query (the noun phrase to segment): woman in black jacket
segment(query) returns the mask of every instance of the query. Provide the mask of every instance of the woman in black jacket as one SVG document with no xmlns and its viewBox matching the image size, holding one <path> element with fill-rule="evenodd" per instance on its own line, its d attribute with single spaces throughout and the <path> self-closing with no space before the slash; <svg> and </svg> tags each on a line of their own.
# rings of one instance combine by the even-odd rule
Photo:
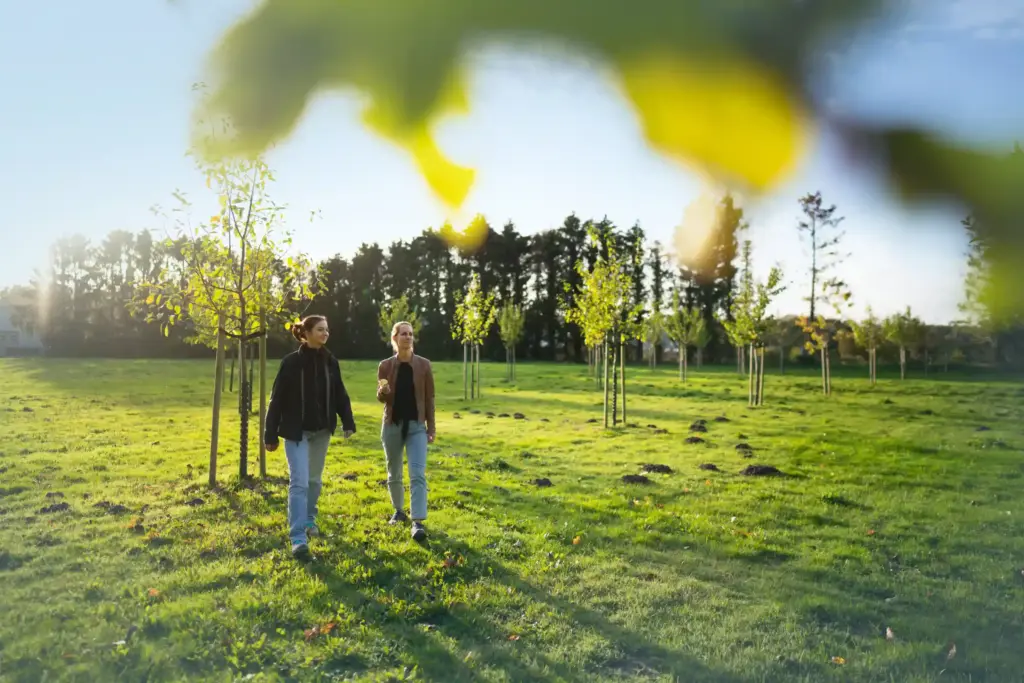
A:
<svg viewBox="0 0 1024 683">
<path fill-rule="evenodd" d="M 340 416 L 345 439 L 349 438 L 356 430 L 350 400 L 343 382 L 338 361 L 325 347 L 329 334 L 327 320 L 323 316 L 312 315 L 293 325 L 292 333 L 300 343 L 299 349 L 284 358 L 274 383 L 267 413 L 264 440 L 268 451 L 276 451 L 281 437 L 285 440 L 285 451 L 289 469 L 288 520 L 292 554 L 300 559 L 309 556 L 308 539 L 318 533 L 316 519 L 327 450 Z"/>
</svg>

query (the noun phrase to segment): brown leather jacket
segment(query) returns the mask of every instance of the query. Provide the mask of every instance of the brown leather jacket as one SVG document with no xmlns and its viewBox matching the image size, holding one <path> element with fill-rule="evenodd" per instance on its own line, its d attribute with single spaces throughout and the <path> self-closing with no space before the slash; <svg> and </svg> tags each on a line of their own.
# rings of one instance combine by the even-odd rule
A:
<svg viewBox="0 0 1024 683">
<path fill-rule="evenodd" d="M 417 355 L 412 355 L 411 364 L 413 370 L 414 388 L 419 422 L 425 422 L 428 434 L 434 435 L 436 428 L 435 417 L 435 390 L 431 364 L 429 360 Z M 384 360 L 379 364 L 377 376 L 378 380 L 377 400 L 385 405 L 383 417 L 384 424 L 390 424 L 392 420 L 393 403 L 399 362 L 396 355 Z M 382 378 L 388 380 L 390 392 L 383 395 L 379 382 Z"/>
</svg>

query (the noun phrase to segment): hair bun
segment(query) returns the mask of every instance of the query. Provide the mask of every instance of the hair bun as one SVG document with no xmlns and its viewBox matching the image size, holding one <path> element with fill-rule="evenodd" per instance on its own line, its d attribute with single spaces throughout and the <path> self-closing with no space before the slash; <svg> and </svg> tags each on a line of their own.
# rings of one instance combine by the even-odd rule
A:
<svg viewBox="0 0 1024 683">
<path fill-rule="evenodd" d="M 291 327 L 291 332 L 295 339 L 301 342 L 304 340 L 304 332 L 302 323 L 294 323 Z"/>
</svg>

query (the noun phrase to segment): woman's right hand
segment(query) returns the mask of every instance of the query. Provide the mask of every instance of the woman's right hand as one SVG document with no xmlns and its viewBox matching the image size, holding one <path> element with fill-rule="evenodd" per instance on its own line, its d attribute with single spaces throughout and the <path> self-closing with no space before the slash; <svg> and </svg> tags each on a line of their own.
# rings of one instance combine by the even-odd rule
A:
<svg viewBox="0 0 1024 683">
<path fill-rule="evenodd" d="M 266 443 L 265 446 L 267 451 L 270 452 L 276 451 L 279 445 L 278 443 Z"/>
</svg>

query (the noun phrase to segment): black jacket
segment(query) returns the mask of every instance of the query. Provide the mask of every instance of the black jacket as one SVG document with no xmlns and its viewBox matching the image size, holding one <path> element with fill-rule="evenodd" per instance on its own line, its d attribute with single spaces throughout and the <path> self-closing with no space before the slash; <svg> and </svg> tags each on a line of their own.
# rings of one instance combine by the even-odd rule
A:
<svg viewBox="0 0 1024 683">
<path fill-rule="evenodd" d="M 316 410 L 317 404 L 328 407 L 324 425 L 333 433 L 336 429 L 339 416 L 345 431 L 355 432 L 356 428 L 350 401 L 341 376 L 340 366 L 336 358 L 326 350 L 314 351 L 304 345 L 296 351 L 283 358 L 273 386 L 266 417 L 264 443 L 277 445 L 280 437 L 290 441 L 302 440 L 304 418 L 307 410 Z M 310 362 L 323 363 L 322 368 L 328 380 L 325 387 L 325 395 L 322 401 L 310 401 L 311 383 L 304 370 Z"/>
</svg>

